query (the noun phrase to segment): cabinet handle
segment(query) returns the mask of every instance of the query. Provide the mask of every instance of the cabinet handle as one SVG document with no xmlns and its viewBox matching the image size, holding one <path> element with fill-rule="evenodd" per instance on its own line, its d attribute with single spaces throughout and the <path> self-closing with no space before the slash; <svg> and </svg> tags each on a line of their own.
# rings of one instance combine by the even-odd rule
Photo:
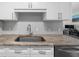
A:
<svg viewBox="0 0 79 59">
<path fill-rule="evenodd" d="M 17 50 L 15 50 L 15 53 L 23 53 L 21 51 Z"/>
<path fill-rule="evenodd" d="M 45 55 L 47 53 L 44 51 L 39 51 L 39 53 Z"/>
</svg>

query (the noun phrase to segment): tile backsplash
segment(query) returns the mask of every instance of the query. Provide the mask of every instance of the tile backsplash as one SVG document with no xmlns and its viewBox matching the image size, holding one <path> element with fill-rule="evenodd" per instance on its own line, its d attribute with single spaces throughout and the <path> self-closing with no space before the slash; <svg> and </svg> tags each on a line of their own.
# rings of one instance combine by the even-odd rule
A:
<svg viewBox="0 0 79 59">
<path fill-rule="evenodd" d="M 1 33 L 6 34 L 28 34 L 27 29 L 27 25 L 30 24 L 31 24 L 32 29 L 31 27 L 33 34 L 62 34 L 63 30 L 63 25 L 62 20 L 57 21 L 59 20 L 47 21 L 43 21 L 43 17 L 41 16 L 44 14 L 38 13 L 32 13 L 34 14 L 30 13 L 29 14 L 27 13 L 20 13 L 18 17 L 18 21 L 17 22 L 15 21 L 7 21 L 3 23 L 3 32 Z"/>
<path fill-rule="evenodd" d="M 28 34 L 27 29 L 27 25 L 30 24 L 31 24 L 31 28 L 33 33 L 36 34 L 62 34 L 62 21 L 53 21 L 51 22 L 19 22 L 12 24 L 14 22 L 10 23 L 12 22 L 7 22 L 5 23 L 6 27 L 5 25 L 4 28 L 3 34 L 7 34 L 5 33 L 10 34 Z"/>
</svg>

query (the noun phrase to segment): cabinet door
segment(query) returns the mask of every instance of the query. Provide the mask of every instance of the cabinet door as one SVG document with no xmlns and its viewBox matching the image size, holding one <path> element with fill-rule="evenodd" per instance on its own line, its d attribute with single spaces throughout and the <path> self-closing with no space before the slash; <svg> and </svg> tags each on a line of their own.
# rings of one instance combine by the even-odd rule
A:
<svg viewBox="0 0 79 59">
<path fill-rule="evenodd" d="M 46 15 L 44 16 L 46 16 L 44 20 L 58 20 L 58 15 L 60 7 L 59 8 L 60 4 L 59 2 L 44 2 L 36 3 L 38 2 L 34 3 L 33 4 L 33 8 L 43 8 L 47 9 Z"/>
<path fill-rule="evenodd" d="M 47 12 L 45 16 L 47 17 L 43 20 L 60 20 L 64 19 L 62 20 L 67 19 L 72 19 L 72 6 L 71 2 L 36 2 L 31 4 L 34 5 L 31 7 L 36 8 L 46 8 L 47 10 Z M 58 17 L 61 15 L 58 15 L 60 12 L 62 17 L 60 18 L 62 19 L 58 19 Z"/>
<path fill-rule="evenodd" d="M 15 47 L 14 45 L 14 51 L 15 49 L 14 53 L 16 56 L 20 56 L 21 57 L 26 56 L 24 57 L 29 56 L 30 56 L 30 50 L 29 46 L 17 46 Z"/>
<path fill-rule="evenodd" d="M 60 12 L 62 13 L 62 19 L 65 20 L 69 20 L 67 19 L 72 20 L 72 3 L 70 2 L 60 2 L 60 6 L 59 4 L 60 8 Z"/>
<path fill-rule="evenodd" d="M 24 57 L 29 56 L 29 47 L 25 46 L 5 46 L 1 47 L 0 45 L 0 56 L 3 57 L 1 56 L 10 57 Z M 4 47 L 4 48 L 3 49 L 3 47 Z"/>
<path fill-rule="evenodd" d="M 5 46 L 0 46 L 0 57 L 5 57 L 5 52 L 6 54 L 4 47 Z"/>
<path fill-rule="evenodd" d="M 28 6 L 28 3 L 22 2 L 0 2 L 0 20 L 17 20 L 16 14 L 14 13 L 14 9 L 19 8 L 28 8 L 27 4 Z"/>
<path fill-rule="evenodd" d="M 28 3 L 26 2 L 9 2 L 11 3 L 7 3 L 9 8 L 11 9 L 12 20 L 17 20 L 18 18 L 18 14 L 14 12 L 14 9 L 19 9 L 17 8 L 24 9 L 28 8 Z"/>
<path fill-rule="evenodd" d="M 71 2 L 52 2 L 50 3 L 49 1 L 47 9 L 47 17 L 46 15 L 48 21 L 49 20 L 61 20 L 68 19 L 72 19 L 72 6 Z M 59 16 L 61 16 L 61 19 L 59 19 Z M 58 14 L 61 13 L 60 15 Z"/>
<path fill-rule="evenodd" d="M 48 2 L 47 5 L 47 15 L 46 13 L 47 20 L 58 20 L 59 7 L 59 3 L 57 2 Z"/>
<path fill-rule="evenodd" d="M 53 52 L 54 54 L 53 49 L 53 47 L 51 46 L 31 46 L 31 56 L 34 57 L 32 56 L 43 57 L 53 57 Z"/>
<path fill-rule="evenodd" d="M 46 9 L 48 3 L 46 2 L 32 2 L 32 8 L 36 8 L 43 9 L 41 8 Z"/>
<path fill-rule="evenodd" d="M 45 19 L 43 20 L 58 20 L 58 4 L 60 3 L 52 2 L 35 2 L 33 3 L 32 4 L 32 8 L 43 8 L 47 9 L 46 16 L 45 14 Z"/>
<path fill-rule="evenodd" d="M 8 20 L 12 19 L 12 15 L 11 8 L 9 8 L 8 4 L 3 2 L 0 2 L 0 20 Z"/>
</svg>

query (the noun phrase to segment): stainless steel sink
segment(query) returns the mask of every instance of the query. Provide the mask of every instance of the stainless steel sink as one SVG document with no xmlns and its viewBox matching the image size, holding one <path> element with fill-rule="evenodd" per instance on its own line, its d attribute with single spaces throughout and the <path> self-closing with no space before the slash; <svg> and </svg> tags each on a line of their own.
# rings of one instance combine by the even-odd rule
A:
<svg viewBox="0 0 79 59">
<path fill-rule="evenodd" d="M 19 37 L 14 41 L 19 42 L 42 42 L 46 40 L 42 37 L 40 36 L 29 36 L 27 37 Z"/>
</svg>

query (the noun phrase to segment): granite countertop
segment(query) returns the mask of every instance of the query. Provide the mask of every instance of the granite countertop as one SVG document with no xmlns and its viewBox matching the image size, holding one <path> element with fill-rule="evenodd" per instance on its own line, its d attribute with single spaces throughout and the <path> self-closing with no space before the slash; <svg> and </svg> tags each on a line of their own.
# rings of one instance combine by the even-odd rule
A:
<svg viewBox="0 0 79 59">
<path fill-rule="evenodd" d="M 0 35 L 0 45 L 14 45 L 12 46 L 20 45 L 20 46 L 24 45 L 22 46 L 27 45 L 79 45 L 79 40 L 75 38 L 69 36 L 63 35 L 50 35 L 52 34 L 48 35 L 38 35 L 41 36 L 47 41 L 43 42 L 15 42 L 16 39 L 21 36 L 29 36 L 27 35 L 21 35 L 9 34 L 11 35 L 5 34 L 7 35 Z"/>
</svg>

